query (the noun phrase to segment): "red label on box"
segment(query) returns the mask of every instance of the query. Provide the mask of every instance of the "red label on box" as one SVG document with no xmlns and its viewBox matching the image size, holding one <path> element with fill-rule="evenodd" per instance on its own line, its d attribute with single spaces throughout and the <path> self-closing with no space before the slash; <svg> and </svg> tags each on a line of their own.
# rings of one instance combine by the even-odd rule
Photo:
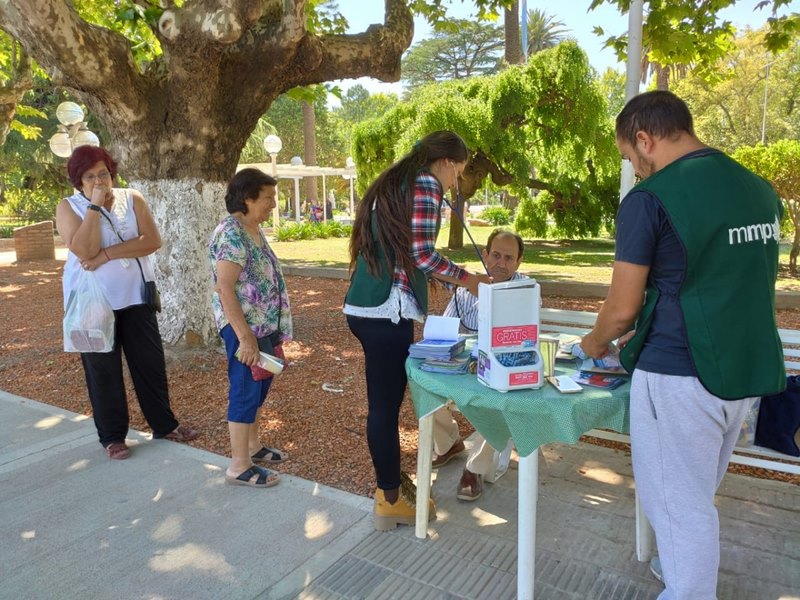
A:
<svg viewBox="0 0 800 600">
<path fill-rule="evenodd" d="M 537 384 L 539 380 L 538 379 L 538 371 L 529 371 L 527 372 L 513 373 L 509 375 L 509 385 L 512 386 L 518 385 Z"/>
<path fill-rule="evenodd" d="M 496 327 L 492 329 L 492 347 L 502 347 L 528 345 L 536 345 L 538 337 L 538 325 L 532 324 L 533 325 L 511 326 Z"/>
</svg>

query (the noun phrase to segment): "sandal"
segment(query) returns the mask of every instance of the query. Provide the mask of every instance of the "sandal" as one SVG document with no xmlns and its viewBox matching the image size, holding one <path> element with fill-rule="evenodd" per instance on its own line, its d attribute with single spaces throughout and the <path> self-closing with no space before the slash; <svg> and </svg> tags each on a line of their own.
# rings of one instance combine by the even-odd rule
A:
<svg viewBox="0 0 800 600">
<path fill-rule="evenodd" d="M 130 451 L 125 442 L 112 442 L 104 448 L 107 455 L 110 459 L 117 460 L 123 460 L 129 458 L 130 454 Z"/>
<path fill-rule="evenodd" d="M 233 485 L 240 485 L 263 488 L 271 487 L 280 482 L 280 475 L 273 471 L 254 465 L 236 477 L 226 474 L 226 483 Z"/>
<path fill-rule="evenodd" d="M 179 425 L 176 429 L 171 432 L 164 435 L 154 435 L 154 439 L 165 439 L 178 442 L 187 442 L 195 439 L 200 436 L 199 432 L 185 425 Z"/>
<path fill-rule="evenodd" d="M 251 456 L 251 459 L 256 462 L 275 464 L 281 463 L 288 459 L 288 453 L 274 448 L 263 446 L 260 450 Z"/>
</svg>

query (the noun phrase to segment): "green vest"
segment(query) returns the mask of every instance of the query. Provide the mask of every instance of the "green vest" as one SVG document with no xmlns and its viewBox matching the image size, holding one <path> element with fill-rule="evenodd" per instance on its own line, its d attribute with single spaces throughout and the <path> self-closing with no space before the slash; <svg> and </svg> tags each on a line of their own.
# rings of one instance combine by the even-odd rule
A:
<svg viewBox="0 0 800 600">
<path fill-rule="evenodd" d="M 724 154 L 713 153 L 676 161 L 644 180 L 631 191 L 649 191 L 659 200 L 685 250 L 686 267 L 679 295 L 688 340 L 690 356 L 700 381 L 711 394 L 729 400 L 773 394 L 783 390 L 786 381 L 782 349 L 775 318 L 775 283 L 777 275 L 781 203 L 771 186 Z M 634 368 L 651 324 L 659 292 L 649 283 L 644 305 L 637 321 L 635 336 L 621 352 L 622 363 L 630 373 Z"/>
<path fill-rule="evenodd" d="M 374 210 L 372 211 L 370 228 L 376 251 L 376 259 L 380 269 L 377 278 L 369 273 L 367 262 L 360 254 L 357 259 L 355 268 L 351 276 L 350 285 L 345 298 L 345 303 L 353 306 L 368 307 L 374 307 L 382 305 L 389 297 L 393 281 L 393 269 L 387 269 L 384 250 L 378 238 L 377 231 L 377 217 Z M 428 296 L 427 277 L 420 269 L 415 269 L 407 274 L 414 294 L 424 315 L 428 312 Z M 441 218 L 439 213 L 436 226 L 437 236 L 441 223 Z M 392 260 L 388 261 L 393 265 L 394 261 L 390 251 Z"/>
</svg>

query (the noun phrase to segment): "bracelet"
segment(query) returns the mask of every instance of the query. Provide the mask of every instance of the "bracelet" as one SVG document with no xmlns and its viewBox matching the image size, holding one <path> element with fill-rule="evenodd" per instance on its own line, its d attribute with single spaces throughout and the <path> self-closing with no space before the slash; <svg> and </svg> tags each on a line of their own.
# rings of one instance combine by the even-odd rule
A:
<svg viewBox="0 0 800 600">
<path fill-rule="evenodd" d="M 93 210 L 99 212 L 101 212 L 101 207 L 97 205 L 91 204 L 89 204 L 88 208 L 89 210 Z"/>
<path fill-rule="evenodd" d="M 102 251 L 106 257 L 109 262 L 111 259 L 105 248 L 102 248 Z"/>
</svg>

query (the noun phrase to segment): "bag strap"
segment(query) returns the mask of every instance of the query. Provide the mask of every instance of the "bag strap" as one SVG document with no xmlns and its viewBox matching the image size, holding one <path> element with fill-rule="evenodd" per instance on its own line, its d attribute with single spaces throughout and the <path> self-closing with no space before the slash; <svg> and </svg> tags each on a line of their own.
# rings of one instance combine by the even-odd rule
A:
<svg viewBox="0 0 800 600">
<path fill-rule="evenodd" d="M 115 227 L 113 221 L 111 220 L 104 207 L 101 207 L 100 213 L 104 216 L 109 223 L 112 229 L 117 236 L 123 243 L 126 241 Z M 147 283 L 143 273 L 143 269 L 140 262 L 138 256 L 135 259 L 140 272 L 143 283 Z M 127 197 L 127 191 L 126 194 Z"/>
</svg>

